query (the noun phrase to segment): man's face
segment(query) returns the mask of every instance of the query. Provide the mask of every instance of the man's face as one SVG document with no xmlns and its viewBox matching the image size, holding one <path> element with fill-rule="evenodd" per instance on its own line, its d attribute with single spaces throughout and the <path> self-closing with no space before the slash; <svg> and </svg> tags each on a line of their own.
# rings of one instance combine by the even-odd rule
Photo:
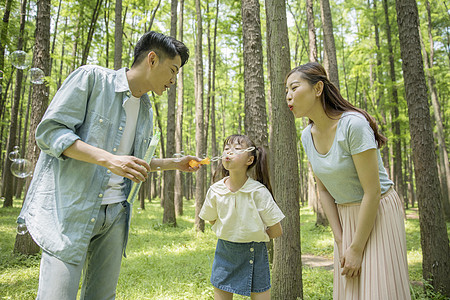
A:
<svg viewBox="0 0 450 300">
<path fill-rule="evenodd" d="M 154 91 L 158 95 L 162 95 L 165 90 L 175 83 L 176 77 L 181 67 L 181 59 L 178 55 L 173 58 L 168 57 L 162 60 L 157 56 L 151 58 L 149 53 L 149 65 L 151 72 L 149 78 L 149 84 L 152 88 L 150 90 Z"/>
</svg>

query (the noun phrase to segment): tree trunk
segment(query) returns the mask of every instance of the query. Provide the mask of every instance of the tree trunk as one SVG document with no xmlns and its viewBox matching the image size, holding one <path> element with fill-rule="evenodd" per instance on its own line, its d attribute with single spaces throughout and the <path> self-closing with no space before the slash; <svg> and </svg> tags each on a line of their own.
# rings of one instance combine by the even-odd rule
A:
<svg viewBox="0 0 450 300">
<path fill-rule="evenodd" d="M 109 48 L 110 43 L 109 32 L 110 12 L 110 7 L 111 1 L 107 0 L 106 0 L 104 12 L 105 32 L 105 44 L 106 42 L 105 49 L 105 67 L 108 68 L 109 68 Z"/>
<path fill-rule="evenodd" d="M 51 50 L 50 69 L 50 74 L 47 75 L 50 76 L 51 76 L 52 71 L 53 67 L 53 57 L 56 43 L 56 39 L 58 32 L 58 28 L 60 15 L 61 9 L 62 0 L 59 0 L 57 15 L 55 23 L 55 27 L 53 31 L 53 38 Z"/>
<path fill-rule="evenodd" d="M 23 70 L 17 69 L 13 101 L 11 109 L 8 137 L 6 147 L 6 155 L 13 151 L 14 147 L 18 141 L 16 132 L 18 128 L 17 124 L 18 120 L 18 113 L 20 102 L 23 77 Z M 6 158 L 4 162 L 4 166 L 2 174 L 3 178 L 2 179 L 3 194 L 5 198 L 3 205 L 3 207 L 13 206 L 14 185 L 14 181 L 16 181 L 10 170 L 12 162 L 10 159 Z M 17 50 L 23 50 L 23 39 L 25 26 L 26 6 L 26 0 L 23 0 L 21 6 L 21 12 L 20 27 L 17 46 Z"/>
<path fill-rule="evenodd" d="M 96 4 L 94 8 L 90 23 L 87 37 L 85 46 L 83 50 L 82 55 L 81 65 L 85 65 L 87 63 L 87 59 L 89 55 L 89 51 L 92 43 L 94 33 L 98 18 L 100 14 L 102 5 L 102 0 L 97 0 Z"/>
<path fill-rule="evenodd" d="M 4 14 L 2 20 L 2 25 L 0 33 L 0 70 L 4 70 L 4 64 L 5 46 L 7 39 L 8 28 L 11 9 L 11 7 L 13 0 L 6 0 L 4 11 Z M 3 116 L 4 114 L 5 105 L 6 101 L 6 94 L 2 97 L 3 92 L 0 92 L 0 116 Z M 2 87 L 3 76 L 1 76 L 0 83 L 0 87 Z M 12 72 L 11 74 L 11 78 L 13 76 Z M 7 152 L 6 155 L 8 154 Z"/>
<path fill-rule="evenodd" d="M 373 19 L 375 39 L 376 49 L 375 56 L 376 54 L 376 71 L 374 74 L 374 81 L 377 83 L 372 87 L 370 88 L 374 90 L 376 109 L 377 107 L 377 112 L 375 115 L 377 119 L 378 123 L 381 128 L 381 132 L 387 132 L 386 119 L 386 115 L 384 107 L 385 103 L 385 100 L 383 96 L 384 90 L 382 87 L 383 85 L 382 59 L 379 33 L 379 29 L 377 7 L 377 0 L 373 0 Z M 386 169 L 390 170 L 389 150 L 388 143 L 381 149 L 382 153 L 383 164 Z M 398 193 L 401 199 L 403 198 L 402 190 L 397 190 Z M 400 178 L 401 176 L 401 168 L 400 170 Z M 401 160 L 399 163 L 401 164 Z"/>
<path fill-rule="evenodd" d="M 212 92 L 211 99 L 212 103 L 211 110 L 211 152 L 211 156 L 214 157 L 218 156 L 217 142 L 216 133 L 216 127 L 215 94 L 216 92 L 215 87 L 216 65 L 216 58 L 217 50 L 216 52 L 217 34 L 218 23 L 219 11 L 219 0 L 216 0 L 216 12 L 214 29 L 213 44 L 213 49 L 212 72 Z M 217 168 L 218 162 L 211 162 L 211 179 L 214 174 Z"/>
<path fill-rule="evenodd" d="M 267 120 L 266 105 L 264 85 L 263 54 L 260 22 L 260 3 L 256 0 L 241 0 L 242 27 L 243 37 L 244 78 L 245 113 L 244 124 L 246 134 L 253 140 L 256 145 L 261 146 L 268 150 L 268 143 Z"/>
<path fill-rule="evenodd" d="M 174 198 L 175 171 L 164 171 L 164 203 L 163 224 L 169 224 L 176 227 L 176 222 Z M 176 84 L 170 87 L 168 91 L 167 121 L 166 134 L 167 138 L 166 151 L 166 157 L 174 157 L 176 149 L 175 146 L 175 123 L 176 89 Z M 171 0 L 171 23 L 170 36 L 177 38 L 177 12 L 178 0 Z"/>
<path fill-rule="evenodd" d="M 182 143 L 183 139 L 182 138 L 183 113 L 184 101 L 184 76 L 183 67 L 179 72 L 177 83 L 177 100 L 176 117 L 175 140 L 175 145 L 177 153 L 181 154 L 183 150 Z M 175 172 L 175 185 L 174 189 L 175 195 L 174 194 L 175 210 L 176 216 L 180 216 L 183 215 L 183 184 L 184 186 L 183 173 L 177 169 Z M 178 40 L 182 41 L 183 39 L 184 8 L 184 0 L 180 0 L 178 36 Z"/>
<path fill-rule="evenodd" d="M 161 0 L 159 0 L 158 3 L 155 8 L 152 12 L 151 18 L 150 20 L 149 27 L 148 31 L 150 31 L 152 27 L 156 14 L 156 13 L 158 10 L 160 6 L 161 2 Z"/>
<path fill-rule="evenodd" d="M 266 0 L 266 16 L 268 32 L 269 53 L 270 83 L 273 123 L 273 132 L 271 138 L 271 150 L 273 161 L 278 162 L 274 165 L 272 186 L 274 187 L 274 195 L 277 202 L 286 217 L 282 222 L 284 235 L 274 240 L 273 285 L 271 293 L 273 299 L 292 300 L 303 298 L 302 283 L 301 255 L 300 232 L 298 163 L 296 145 L 295 121 L 285 102 L 285 87 L 284 83 L 285 75 L 290 71 L 290 61 L 285 2 L 280 0 Z"/>
<path fill-rule="evenodd" d="M 306 3 L 307 22 L 308 26 L 309 48 L 309 61 L 312 62 L 317 62 L 317 46 L 315 29 L 314 18 L 314 14 L 313 10 L 314 4 L 313 0 L 307 0 Z"/>
<path fill-rule="evenodd" d="M 443 122 L 441 116 L 441 111 L 439 102 L 432 68 L 434 63 L 434 43 L 431 28 L 431 13 L 429 0 L 426 1 L 428 21 L 428 35 L 430 43 L 430 54 L 428 55 L 421 35 L 420 35 L 423 52 L 425 59 L 424 59 L 429 91 L 431 94 L 431 101 L 433 109 L 433 116 L 437 129 L 436 134 L 438 143 L 439 155 L 439 161 L 441 166 L 440 171 L 440 181 L 443 198 L 443 205 L 446 218 L 450 221 L 450 204 L 449 200 L 450 194 L 450 170 L 449 159 L 446 147 L 446 145 Z"/>
<path fill-rule="evenodd" d="M 153 92 L 152 93 L 153 103 L 155 108 L 156 120 L 159 129 L 161 133 L 160 146 L 160 158 L 166 157 L 165 152 L 166 154 L 165 148 L 164 135 L 162 129 L 162 124 L 161 117 L 159 111 L 159 102 L 157 101 L 155 96 Z M 159 196 L 161 202 L 161 206 L 163 206 L 164 200 L 164 194 L 163 190 L 164 184 L 164 178 L 159 170 L 157 170 L 158 172 L 158 183 L 156 189 Z"/>
<path fill-rule="evenodd" d="M 392 130 L 394 135 L 393 142 L 393 154 L 394 158 L 393 162 L 394 172 L 394 180 L 396 188 L 400 195 L 406 196 L 405 190 L 406 190 L 404 181 L 403 176 L 402 165 L 403 157 L 402 159 L 401 138 L 401 132 L 399 116 L 399 104 L 398 93 L 396 85 L 396 77 L 394 57 L 391 34 L 391 29 L 389 17 L 389 9 L 388 5 L 387 0 L 383 0 L 383 5 L 385 18 L 385 22 L 389 56 L 390 74 L 391 84 L 392 86 L 391 91 L 393 103 L 392 112 Z"/>
<path fill-rule="evenodd" d="M 121 68 L 122 66 L 122 50 L 123 52 L 122 43 L 123 30 L 122 21 L 122 0 L 116 0 L 115 5 L 115 23 L 114 44 L 114 69 L 117 70 Z"/>
<path fill-rule="evenodd" d="M 330 5 L 329 0 L 320 0 L 321 14 L 322 21 L 323 27 L 324 49 L 326 60 L 324 60 L 324 66 L 328 74 L 330 80 L 339 90 L 339 83 L 338 68 L 337 63 L 335 41 L 333 31 L 332 17 Z"/>
<path fill-rule="evenodd" d="M 37 5 L 36 30 L 35 35 L 35 40 L 33 60 L 33 66 L 44 71 L 45 74 L 49 74 L 50 64 L 50 16 L 51 0 L 38 0 Z M 48 97 L 49 89 L 46 84 L 35 85 L 32 86 L 31 105 L 31 118 L 29 131 L 30 133 L 29 145 L 27 151 L 27 158 L 31 163 L 35 167 L 40 151 L 35 142 L 35 138 L 34 134 L 37 126 L 41 119 L 48 105 Z M 19 252 L 25 254 L 31 254 L 39 252 L 39 248 L 35 246 L 29 234 L 24 235 L 17 235 L 14 252 Z M 30 182 L 30 178 L 27 178 L 27 191 Z"/>
<path fill-rule="evenodd" d="M 328 226 L 328 222 L 320 201 L 318 195 L 317 187 L 315 184 L 312 169 L 308 163 L 308 173 L 307 177 L 308 189 L 308 202 L 313 201 L 314 203 L 313 207 L 316 214 L 316 225 Z M 313 0 L 307 0 L 306 7 L 308 28 L 309 42 L 309 58 L 310 62 L 317 62 L 317 47 L 314 21 L 313 4 Z"/>
<path fill-rule="evenodd" d="M 418 28 L 418 13 L 416 0 L 396 0 L 397 20 L 398 24 L 401 55 L 406 97 L 408 105 L 412 151 L 417 188 L 417 197 L 419 201 L 419 208 L 421 240 L 423 255 L 423 278 L 429 282 L 435 291 L 439 291 L 446 296 L 450 296 L 450 278 L 447 273 L 450 268 L 450 250 L 442 206 L 442 195 L 440 189 L 432 129 L 428 104 L 427 89 L 424 72 Z"/>
<path fill-rule="evenodd" d="M 202 34 L 203 34 L 201 9 L 200 0 L 195 0 L 197 28 L 196 44 L 195 51 L 195 73 L 194 77 L 195 95 L 195 105 L 196 131 L 195 135 L 197 148 L 196 149 L 196 156 L 200 158 L 205 151 L 204 146 L 204 120 L 203 97 L 203 73 L 202 50 Z M 200 168 L 197 172 L 196 178 L 195 199 L 195 229 L 204 233 L 205 221 L 199 218 L 199 214 L 204 202 L 204 191 L 206 176 L 206 168 Z"/>
</svg>

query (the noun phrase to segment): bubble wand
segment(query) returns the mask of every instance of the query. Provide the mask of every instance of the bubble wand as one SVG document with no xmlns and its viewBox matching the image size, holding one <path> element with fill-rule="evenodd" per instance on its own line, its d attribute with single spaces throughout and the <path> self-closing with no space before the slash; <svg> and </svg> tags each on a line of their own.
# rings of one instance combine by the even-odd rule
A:
<svg viewBox="0 0 450 300">
<path fill-rule="evenodd" d="M 144 159 L 149 165 L 150 163 L 155 151 L 160 139 L 160 133 L 158 130 L 153 136 L 148 148 L 145 154 Z M 137 195 L 139 190 L 142 183 L 140 182 L 138 183 L 134 182 L 131 189 L 130 193 L 127 199 L 127 201 L 132 205 Z"/>
</svg>

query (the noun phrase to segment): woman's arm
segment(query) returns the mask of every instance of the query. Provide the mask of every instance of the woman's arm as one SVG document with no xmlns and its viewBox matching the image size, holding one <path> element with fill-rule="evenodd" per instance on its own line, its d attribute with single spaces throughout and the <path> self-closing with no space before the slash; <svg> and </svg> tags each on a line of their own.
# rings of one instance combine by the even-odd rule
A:
<svg viewBox="0 0 450 300">
<path fill-rule="evenodd" d="M 344 268 L 342 274 L 348 277 L 354 277 L 359 275 L 361 266 L 362 258 L 366 243 L 374 225 L 381 197 L 381 192 L 378 167 L 377 154 L 376 149 L 370 149 L 352 156 L 361 185 L 364 191 L 364 195 L 361 204 L 358 216 L 356 231 L 351 244 L 344 252 Z"/>
<path fill-rule="evenodd" d="M 343 254 L 342 247 L 342 229 L 335 200 L 331 195 L 323 184 L 317 176 L 314 177 L 316 181 L 319 193 L 319 198 L 323 209 L 325 213 L 330 224 L 331 229 L 332 229 L 335 241 L 338 246 L 339 254 L 341 260 Z"/>
<path fill-rule="evenodd" d="M 269 236 L 270 239 L 273 239 L 278 237 L 282 235 L 283 231 L 282 232 L 282 227 L 280 222 L 279 222 L 274 225 L 269 227 L 268 228 L 266 231 Z"/>
</svg>

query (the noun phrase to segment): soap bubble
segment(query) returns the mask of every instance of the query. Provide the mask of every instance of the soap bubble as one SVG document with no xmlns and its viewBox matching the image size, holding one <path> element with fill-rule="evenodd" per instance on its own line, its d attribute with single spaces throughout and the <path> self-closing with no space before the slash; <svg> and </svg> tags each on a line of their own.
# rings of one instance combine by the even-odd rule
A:
<svg viewBox="0 0 450 300">
<path fill-rule="evenodd" d="M 29 65 L 29 61 L 28 61 L 26 52 L 25 52 L 21 50 L 16 50 L 18 51 L 14 51 L 11 55 L 11 59 L 13 66 L 17 68 L 22 70 L 27 68 Z"/>
<path fill-rule="evenodd" d="M 213 157 L 209 160 L 213 162 L 214 162 L 218 161 L 222 159 L 222 156 L 215 156 L 217 157 Z"/>
<path fill-rule="evenodd" d="M 44 71 L 38 68 L 32 68 L 29 70 L 30 80 L 31 82 L 35 84 L 43 84 L 45 75 Z"/>
<path fill-rule="evenodd" d="M 18 159 L 19 159 L 19 151 L 17 150 L 13 150 L 13 151 L 9 153 L 8 158 L 12 161 L 14 162 L 15 161 Z"/>
<path fill-rule="evenodd" d="M 19 149 L 19 145 L 18 147 L 17 145 L 13 147 L 14 152 L 15 151 L 18 151 Z"/>
<path fill-rule="evenodd" d="M 32 166 L 31 162 L 26 159 L 16 159 L 11 165 L 11 173 L 15 176 L 19 178 L 25 178 L 31 175 L 32 171 Z"/>
<path fill-rule="evenodd" d="M 22 223 L 17 225 L 17 229 L 16 230 L 18 235 L 25 235 L 28 231 L 26 224 Z"/>
<path fill-rule="evenodd" d="M 181 158 L 183 157 L 183 154 L 179 153 L 175 153 L 174 156 L 175 160 L 174 158 L 174 162 L 181 162 Z"/>
<path fill-rule="evenodd" d="M 184 153 L 184 151 L 180 151 L 180 153 L 184 156 L 185 151 Z"/>
</svg>

